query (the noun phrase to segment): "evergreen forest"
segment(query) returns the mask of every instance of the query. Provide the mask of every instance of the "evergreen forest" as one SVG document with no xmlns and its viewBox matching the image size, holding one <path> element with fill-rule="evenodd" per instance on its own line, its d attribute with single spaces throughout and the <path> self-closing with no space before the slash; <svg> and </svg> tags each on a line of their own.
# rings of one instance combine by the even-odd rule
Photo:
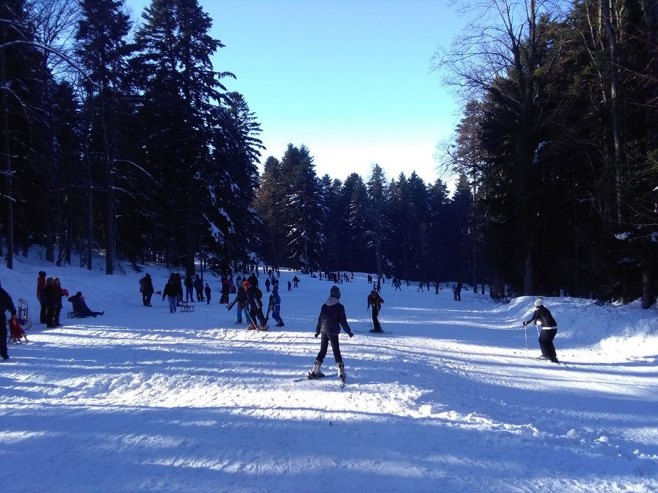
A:
<svg viewBox="0 0 658 493">
<path fill-rule="evenodd" d="M 80 258 L 80 268 L 92 269 L 92 256 L 101 254 L 108 276 L 130 263 L 136 269 L 146 262 L 158 262 L 193 273 L 199 264 L 224 275 L 252 262 L 311 271 L 357 271 L 417 282 L 454 282 L 460 280 L 501 299 L 514 295 L 563 295 L 594 298 L 603 302 L 641 300 L 644 309 L 654 304 L 658 288 L 658 3 L 654 0 L 485 0 L 477 4 L 476 20 L 449 47 L 437 49 L 431 65 L 464 102 L 453 140 L 440 153 L 441 165 L 457 177 L 453 193 L 442 180 L 427 184 L 414 172 L 388 178 L 379 165 L 369 166 L 367 177 L 353 172 L 344 181 L 316 174 L 312 149 L 290 143 L 283 156 L 265 156 L 259 120 L 242 94 L 226 89 L 237 75 L 221 68 L 222 41 L 211 36 L 212 20 L 196 0 L 152 0 L 135 27 L 122 0 L 4 0 L 0 5 L 0 250 L 10 270 L 16 255 L 27 255 L 32 246 L 42 247 L 47 261 L 62 266 Z"/>
</svg>

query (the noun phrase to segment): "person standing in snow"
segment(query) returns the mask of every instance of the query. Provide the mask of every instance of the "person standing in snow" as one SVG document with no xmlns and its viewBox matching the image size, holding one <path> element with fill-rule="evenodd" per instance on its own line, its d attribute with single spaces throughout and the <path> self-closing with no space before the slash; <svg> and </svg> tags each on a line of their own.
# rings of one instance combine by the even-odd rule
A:
<svg viewBox="0 0 658 493">
<path fill-rule="evenodd" d="M 178 282 L 174 274 L 172 274 L 169 279 L 164 288 L 162 294 L 162 299 L 167 298 L 169 305 L 170 313 L 175 313 L 179 294 Z"/>
<path fill-rule="evenodd" d="M 211 289 L 208 283 L 206 281 L 204 289 L 207 304 L 210 304 L 211 298 Z"/>
<path fill-rule="evenodd" d="M 199 274 L 195 275 L 194 284 L 194 288 L 196 293 L 196 297 L 198 302 L 203 302 L 204 300 L 204 293 L 203 295 L 204 286 L 203 282 L 199 276 Z"/>
<path fill-rule="evenodd" d="M 185 277 L 184 283 L 185 289 L 185 302 L 194 302 L 193 288 L 194 286 L 193 280 L 191 275 L 187 274 Z"/>
<path fill-rule="evenodd" d="M 374 288 L 369 295 L 367 299 L 368 306 L 367 304 L 368 309 L 372 308 L 371 314 L 373 326 L 372 332 L 379 333 L 383 332 L 381 325 L 378 319 L 378 315 L 381 309 L 381 305 L 384 301 Z"/>
<path fill-rule="evenodd" d="M 17 313 L 12 298 L 4 289 L 0 287 L 0 357 L 3 360 L 9 360 L 7 344 L 7 328 L 5 312 L 8 311 L 11 313 L 11 319 L 15 318 Z"/>
<path fill-rule="evenodd" d="M 455 301 L 461 301 L 461 293 L 463 286 L 461 279 L 453 289 L 453 297 Z"/>
<path fill-rule="evenodd" d="M 312 369 L 308 374 L 308 378 L 312 379 L 324 376 L 321 370 L 321 366 L 325 357 L 330 342 L 338 371 L 338 376 L 343 382 L 346 377 L 344 366 L 339 344 L 339 334 L 342 327 L 349 337 L 353 337 L 353 333 L 347 321 L 345 310 L 344 306 L 339 302 L 341 294 L 338 286 L 333 285 L 330 291 L 330 295 L 326 302 L 322 305 L 316 328 L 315 337 L 321 336 L 321 346 Z"/>
<path fill-rule="evenodd" d="M 146 273 L 144 277 L 139 281 L 140 288 L 141 294 L 142 292 L 143 304 L 144 306 L 151 307 L 151 299 L 154 292 L 154 288 L 152 282 L 150 274 Z"/>
<path fill-rule="evenodd" d="M 47 323 L 47 303 L 45 294 L 46 280 L 46 272 L 41 270 L 38 275 L 36 290 L 36 295 L 38 300 L 40 304 L 40 323 L 44 324 Z"/>
<path fill-rule="evenodd" d="M 268 313 L 271 309 L 272 317 L 276 322 L 276 326 L 280 327 L 285 325 L 280 315 L 281 299 L 278 290 L 278 285 L 273 283 L 272 292 L 269 298 L 269 302 Z"/>
<path fill-rule="evenodd" d="M 543 298 L 537 298 L 534 303 L 535 308 L 531 319 L 523 322 L 524 326 L 532 322 L 537 326 L 541 326 L 540 335 L 538 339 L 542 354 L 541 358 L 549 360 L 555 363 L 559 362 L 556 355 L 556 351 L 554 346 L 553 341 L 557 333 L 557 324 L 551 313 L 543 304 Z"/>
</svg>

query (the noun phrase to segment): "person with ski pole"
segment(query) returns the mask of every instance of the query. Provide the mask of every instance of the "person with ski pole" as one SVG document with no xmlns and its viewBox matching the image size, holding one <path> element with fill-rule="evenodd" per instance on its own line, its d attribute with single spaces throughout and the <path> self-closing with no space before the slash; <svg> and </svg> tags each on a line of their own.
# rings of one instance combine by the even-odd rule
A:
<svg viewBox="0 0 658 493">
<path fill-rule="evenodd" d="M 381 305 L 384 301 L 374 288 L 369 295 L 367 299 L 367 304 L 368 309 L 372 308 L 371 314 L 373 326 L 371 332 L 378 333 L 382 333 L 383 331 L 380 323 L 378 319 L 378 315 L 381 309 Z"/>
<path fill-rule="evenodd" d="M 523 322 L 524 326 L 532 322 L 536 325 L 539 333 L 539 343 L 542 354 L 541 359 L 545 359 L 555 363 L 559 363 L 553 341 L 557 333 L 557 323 L 549 310 L 543 305 L 543 298 L 539 297 L 534 301 L 534 311 L 532 317 L 528 320 Z"/>
<path fill-rule="evenodd" d="M 341 328 L 347 333 L 349 337 L 353 337 L 353 332 L 348 324 L 344 306 L 339 302 L 341 294 L 338 286 L 333 285 L 330 290 L 330 294 L 328 300 L 322 305 L 316 328 L 315 335 L 316 339 L 321 334 L 321 346 L 312 369 L 308 375 L 309 380 L 325 376 L 321 371 L 321 366 L 328 350 L 328 345 L 331 344 L 332 349 L 338 372 L 338 377 L 344 384 L 346 377 L 344 366 L 339 344 L 339 335 Z"/>
</svg>

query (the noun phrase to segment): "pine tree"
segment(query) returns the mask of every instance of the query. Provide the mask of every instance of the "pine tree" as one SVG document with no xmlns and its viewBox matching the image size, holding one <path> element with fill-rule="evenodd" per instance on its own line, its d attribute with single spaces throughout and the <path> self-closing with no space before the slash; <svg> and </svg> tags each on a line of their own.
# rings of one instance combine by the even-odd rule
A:
<svg viewBox="0 0 658 493">
<path fill-rule="evenodd" d="M 219 79 L 232 74 L 216 72 L 213 68 L 210 57 L 224 45 L 210 36 L 211 20 L 195 0 L 153 0 L 143 15 L 144 23 L 135 36 L 138 52 L 133 62 L 134 74 L 145 98 L 140 114 L 146 130 L 145 152 L 148 160 L 147 168 L 161 185 L 160 193 L 153 199 L 160 222 L 155 236 L 166 246 L 167 263 L 184 265 L 188 274 L 195 273 L 195 255 L 200 245 L 207 236 L 208 223 L 200 212 L 207 206 L 212 207 L 212 200 L 203 179 L 207 175 L 203 168 L 214 159 L 210 152 L 217 132 L 213 121 L 214 107 L 222 102 L 226 90 Z"/>
</svg>

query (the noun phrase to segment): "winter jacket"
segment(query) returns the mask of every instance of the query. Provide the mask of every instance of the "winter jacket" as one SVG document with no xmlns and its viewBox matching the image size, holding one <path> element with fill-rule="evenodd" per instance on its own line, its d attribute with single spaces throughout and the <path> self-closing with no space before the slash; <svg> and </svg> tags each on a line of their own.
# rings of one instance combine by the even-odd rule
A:
<svg viewBox="0 0 658 493">
<path fill-rule="evenodd" d="M 373 309 L 379 311 L 381 308 L 381 304 L 385 301 L 376 293 L 372 293 L 368 296 L 367 300 L 368 304 L 368 308 L 372 305 Z"/>
<path fill-rule="evenodd" d="M 251 284 L 247 290 L 247 296 L 250 307 L 262 308 L 262 292 L 255 284 Z"/>
<path fill-rule="evenodd" d="M 540 305 L 539 307 L 536 307 L 532 317 L 527 323 L 534 322 L 541 325 L 543 329 L 550 329 L 557 328 L 557 324 L 550 311 L 544 306 Z"/>
<path fill-rule="evenodd" d="M 316 334 L 320 334 L 339 335 L 341 326 L 347 334 L 351 335 L 352 333 L 351 329 L 348 324 L 344 307 L 337 298 L 329 297 L 326 303 L 322 305 L 316 328 Z"/>
<path fill-rule="evenodd" d="M 153 294 L 154 290 L 151 277 L 147 275 L 140 280 L 140 291 L 145 294 Z"/>
<path fill-rule="evenodd" d="M 168 296 L 177 297 L 179 293 L 178 288 L 178 286 L 173 282 L 167 282 L 163 290 L 162 298 L 163 300 Z"/>
<path fill-rule="evenodd" d="M 8 311 L 10 312 L 11 316 L 16 316 L 16 309 L 14 305 L 13 301 L 11 297 L 4 289 L 0 287 L 0 323 L 5 324 L 6 320 L 5 312 Z"/>
</svg>

